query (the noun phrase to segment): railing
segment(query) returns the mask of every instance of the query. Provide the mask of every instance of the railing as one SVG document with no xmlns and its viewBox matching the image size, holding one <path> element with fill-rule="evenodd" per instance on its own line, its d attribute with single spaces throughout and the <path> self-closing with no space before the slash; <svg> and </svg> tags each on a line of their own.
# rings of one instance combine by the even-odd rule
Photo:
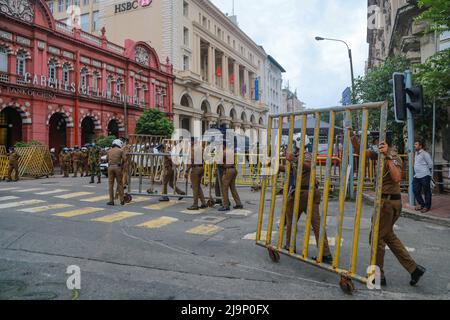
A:
<svg viewBox="0 0 450 320">
<path fill-rule="evenodd" d="M 101 46 L 101 40 L 93 35 L 90 34 L 82 31 L 80 33 L 80 37 L 84 40 L 91 42 L 99 46 Z"/>
<path fill-rule="evenodd" d="M 107 48 L 119 54 L 123 54 L 124 52 L 124 48 L 109 42 L 107 44 Z"/>
<path fill-rule="evenodd" d="M 9 82 L 9 75 L 6 73 L 0 73 L 0 82 Z"/>
<path fill-rule="evenodd" d="M 74 35 L 73 28 L 70 26 L 69 26 L 66 24 L 57 21 L 56 24 L 56 29 L 59 31 L 61 31 L 69 34 L 73 36 Z"/>
</svg>

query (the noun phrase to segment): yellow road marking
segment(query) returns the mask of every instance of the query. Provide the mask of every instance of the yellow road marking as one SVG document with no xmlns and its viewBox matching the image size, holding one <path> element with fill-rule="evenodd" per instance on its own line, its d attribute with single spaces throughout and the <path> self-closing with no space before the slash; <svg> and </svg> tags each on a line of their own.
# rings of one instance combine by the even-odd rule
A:
<svg viewBox="0 0 450 320">
<path fill-rule="evenodd" d="M 75 217 L 78 216 L 85 215 L 101 211 L 105 210 L 101 208 L 91 208 L 87 207 L 89 208 L 85 208 L 71 211 L 54 214 L 54 216 L 69 218 Z"/>
<path fill-rule="evenodd" d="M 204 224 L 206 225 L 201 225 L 187 231 L 186 232 L 190 234 L 199 235 L 211 235 L 219 232 L 223 230 L 224 229 L 215 225 L 210 225 Z"/>
<path fill-rule="evenodd" d="M 155 229 L 163 227 L 169 225 L 178 221 L 178 219 L 169 217 L 162 217 L 160 218 L 148 221 L 144 223 L 137 225 L 137 227 L 139 227 L 151 229 Z"/>
<path fill-rule="evenodd" d="M 125 212 L 120 212 L 110 215 L 109 215 L 95 219 L 92 219 L 92 221 L 99 222 L 111 223 L 124 220 L 129 218 L 137 216 L 142 215 L 141 213 Z"/>
<path fill-rule="evenodd" d="M 97 202 L 109 200 L 109 196 L 105 195 L 106 196 L 101 196 L 90 198 L 84 199 L 79 200 L 83 202 L 88 202 L 92 203 Z"/>
<path fill-rule="evenodd" d="M 72 193 L 64 195 L 59 196 L 55 196 L 56 198 L 65 199 L 70 199 L 85 196 L 91 195 L 94 193 L 88 192 L 80 192 L 76 193 Z"/>
<path fill-rule="evenodd" d="M 40 200 L 28 200 L 24 201 L 14 202 L 8 203 L 4 203 L 0 205 L 0 209 L 4 209 L 17 207 L 22 206 L 33 205 L 43 203 L 47 202 L 46 201 Z"/>
<path fill-rule="evenodd" d="M 58 209 L 62 209 L 72 207 L 74 206 L 67 204 L 53 204 L 55 205 L 51 205 L 38 207 L 24 209 L 18 210 L 22 212 L 33 213 L 38 213 L 45 212 L 51 210 Z"/>
<path fill-rule="evenodd" d="M 145 209 L 152 210 L 163 210 L 174 206 L 178 204 L 185 203 L 184 201 L 171 201 L 169 202 L 164 202 L 152 205 L 145 207 Z"/>
<path fill-rule="evenodd" d="M 35 193 L 37 195 L 50 195 L 58 193 L 67 192 L 70 190 L 61 189 L 57 189 L 55 190 L 43 192 Z"/>
</svg>

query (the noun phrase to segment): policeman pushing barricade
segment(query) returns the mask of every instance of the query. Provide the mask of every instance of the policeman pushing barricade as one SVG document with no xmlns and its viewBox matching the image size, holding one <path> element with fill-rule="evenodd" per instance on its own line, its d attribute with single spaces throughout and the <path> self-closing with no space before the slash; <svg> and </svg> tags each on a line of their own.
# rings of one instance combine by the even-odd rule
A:
<svg viewBox="0 0 450 320">
<path fill-rule="evenodd" d="M 123 164 L 125 161 L 125 155 L 122 149 L 123 145 L 122 141 L 117 139 L 112 142 L 112 148 L 108 151 L 107 155 L 108 167 L 108 172 L 109 194 L 110 202 L 108 202 L 108 205 L 113 206 L 115 205 L 114 200 L 114 183 L 116 184 L 117 192 L 119 195 L 120 205 L 125 205 L 124 197 L 123 180 Z"/>
<path fill-rule="evenodd" d="M 340 287 L 347 293 L 352 293 L 355 289 L 352 280 L 356 280 L 369 286 L 376 279 L 385 284 L 383 266 L 384 248 L 387 243 L 404 266 L 411 274 L 411 285 L 415 285 L 426 271 L 413 261 L 393 232 L 393 225 L 400 215 L 401 207 L 399 181 L 395 180 L 400 170 L 386 144 L 380 145 L 380 152 L 377 156 L 375 199 L 372 220 L 370 249 L 360 244 L 361 224 L 363 213 L 363 204 L 364 180 L 367 167 L 367 155 L 368 143 L 369 113 L 372 112 L 370 127 L 380 133 L 379 141 L 385 141 L 387 117 L 387 102 L 379 102 L 316 110 L 307 110 L 301 112 L 269 116 L 267 138 L 267 150 L 264 161 L 259 214 L 256 238 L 257 245 L 267 248 L 271 259 L 277 263 L 280 258 L 280 253 L 322 269 L 341 275 Z M 324 114 L 329 115 L 328 144 L 326 158 L 325 179 L 319 183 L 317 177 L 321 119 Z M 355 169 L 350 161 L 350 153 L 352 117 L 356 112 L 362 121 L 357 125 L 361 128 L 361 140 L 359 144 L 359 164 Z M 342 154 L 340 160 L 341 168 L 339 176 L 333 176 L 332 170 L 333 158 L 333 149 L 336 137 L 342 135 Z M 287 162 L 280 166 L 283 125 L 274 126 L 274 123 L 283 124 L 286 119 L 289 124 L 289 137 L 286 153 Z M 294 131 L 299 130 L 304 134 L 313 119 L 314 133 L 312 137 L 312 152 L 305 152 L 307 143 L 306 139 L 294 139 Z M 350 248 L 344 248 L 344 215 L 347 219 L 349 205 L 354 206 L 351 234 L 346 233 Z M 355 177 L 356 188 L 356 202 L 346 204 L 347 191 L 355 186 L 349 185 L 350 177 Z M 329 205 L 333 180 L 338 191 L 336 212 L 331 212 Z M 272 241 L 274 228 L 274 221 L 277 216 L 280 220 L 276 241 Z M 344 126 L 337 128 L 336 122 L 336 114 L 344 114 Z M 306 222 L 303 228 L 297 222 L 302 212 L 306 212 Z M 333 241 L 334 251 L 332 255 L 327 239 L 329 233 L 334 235 Z M 282 197 L 277 197 L 279 179 L 283 180 Z M 328 224 L 328 218 L 333 218 L 336 229 L 333 233 Z M 358 262 L 363 257 L 368 260 L 362 269 Z M 316 257 L 311 256 L 312 245 L 317 248 Z M 266 206 L 266 194 L 269 188 L 271 192 Z M 311 229 L 314 233 L 314 237 L 310 239 Z M 298 249 L 297 243 L 302 243 L 302 247 Z M 348 259 L 348 263 L 342 263 L 343 259 Z M 296 123 L 300 124 L 301 128 L 295 127 Z M 379 122 L 374 120 L 379 115 Z"/>
</svg>

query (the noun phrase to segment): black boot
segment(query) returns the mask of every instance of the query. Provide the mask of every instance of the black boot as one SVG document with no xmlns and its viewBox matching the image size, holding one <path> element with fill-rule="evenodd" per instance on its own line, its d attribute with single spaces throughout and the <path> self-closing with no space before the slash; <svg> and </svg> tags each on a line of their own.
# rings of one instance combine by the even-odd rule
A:
<svg viewBox="0 0 450 320">
<path fill-rule="evenodd" d="M 101 184 L 101 178 L 99 175 L 98 179 L 97 184 Z"/>
<path fill-rule="evenodd" d="M 419 265 L 418 265 L 415 271 L 411 274 L 411 278 L 410 285 L 412 286 L 416 286 L 419 281 L 424 274 L 425 274 L 426 270 L 425 268 Z"/>
<path fill-rule="evenodd" d="M 107 205 L 110 206 L 114 206 L 115 205 L 114 202 L 108 202 Z"/>
<path fill-rule="evenodd" d="M 94 184 L 94 177 L 95 176 L 91 175 L 91 179 L 90 184 Z"/>
<path fill-rule="evenodd" d="M 169 202 L 170 201 L 169 197 L 165 196 L 164 196 L 160 198 L 159 201 L 160 202 Z"/>
</svg>

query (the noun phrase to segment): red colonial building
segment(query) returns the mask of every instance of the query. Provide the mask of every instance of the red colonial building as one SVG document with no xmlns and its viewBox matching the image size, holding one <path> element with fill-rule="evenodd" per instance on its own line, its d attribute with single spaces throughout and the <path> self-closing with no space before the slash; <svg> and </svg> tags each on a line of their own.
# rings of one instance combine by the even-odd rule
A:
<svg viewBox="0 0 450 320">
<path fill-rule="evenodd" d="M 154 49 L 144 42 L 125 41 L 124 47 L 109 42 L 106 37 L 106 30 L 102 30 L 102 36 L 98 37 L 55 21 L 45 2 L 40 0 L 22 0 L 14 1 L 0 0 L 0 145 L 12 146 L 18 141 L 27 141 L 36 140 L 58 150 L 62 146 L 83 145 L 90 142 L 98 136 L 112 134 L 118 137 L 134 133 L 137 119 L 145 108 L 158 108 L 172 118 L 173 69 L 167 58 L 166 64 L 161 63 Z"/>
</svg>

